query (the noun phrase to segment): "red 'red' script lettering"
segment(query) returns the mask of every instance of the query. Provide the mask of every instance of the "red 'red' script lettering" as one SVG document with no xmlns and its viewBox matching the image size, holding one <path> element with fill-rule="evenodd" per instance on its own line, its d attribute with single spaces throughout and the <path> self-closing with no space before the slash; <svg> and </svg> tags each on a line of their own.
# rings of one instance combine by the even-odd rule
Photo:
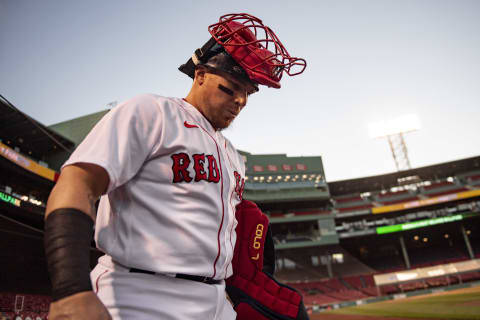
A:
<svg viewBox="0 0 480 320">
<path fill-rule="evenodd" d="M 220 173 L 218 167 L 216 158 L 212 155 L 199 154 L 195 154 L 191 157 L 185 153 L 171 154 L 172 163 L 173 181 L 175 183 L 185 182 L 189 183 L 194 179 L 195 182 L 204 181 L 216 183 L 220 182 Z M 189 169 L 189 165 L 193 162 L 193 168 Z M 195 178 L 192 178 L 193 174 Z"/>
</svg>

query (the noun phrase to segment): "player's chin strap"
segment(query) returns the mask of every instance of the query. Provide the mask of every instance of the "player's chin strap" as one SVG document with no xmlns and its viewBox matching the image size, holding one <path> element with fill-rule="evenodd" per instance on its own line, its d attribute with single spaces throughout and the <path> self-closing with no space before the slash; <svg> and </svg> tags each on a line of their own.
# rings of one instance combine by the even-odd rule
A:
<svg viewBox="0 0 480 320">
<path fill-rule="evenodd" d="M 226 280 L 227 292 L 234 304 L 238 320 L 249 320 L 254 319 L 265 320 L 269 319 L 278 320 L 309 320 L 301 294 L 294 289 L 283 284 L 274 279 L 273 275 L 275 261 L 273 244 L 268 219 L 253 202 L 244 200 L 237 206 L 236 217 L 238 224 L 236 229 L 237 237 L 232 263 L 233 269 L 233 275 Z"/>
</svg>

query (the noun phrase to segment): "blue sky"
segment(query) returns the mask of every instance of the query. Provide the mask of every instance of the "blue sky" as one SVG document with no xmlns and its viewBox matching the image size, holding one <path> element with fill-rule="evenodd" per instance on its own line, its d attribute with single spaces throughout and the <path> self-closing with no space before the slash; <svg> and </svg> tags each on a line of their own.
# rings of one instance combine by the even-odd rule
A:
<svg viewBox="0 0 480 320">
<path fill-rule="evenodd" d="M 239 149 L 258 154 L 285 153 L 290 156 L 322 156 L 328 182 L 396 171 L 387 140 L 368 138 L 368 123 L 412 113 L 418 114 L 422 124 L 422 130 L 405 135 L 412 167 L 417 167 L 480 155 L 480 0 L 414 0 L 248 1 L 234 2 L 222 1 L 82 0 L 0 0 L 0 93 L 24 112 L 46 125 L 56 123 L 102 110 L 112 101 L 121 101 L 141 93 L 151 92 L 167 96 L 186 97 L 192 81 L 176 69 L 196 50 L 209 39 L 207 26 L 217 21 L 220 14 L 246 12 L 260 18 L 274 30 L 292 55 L 306 58 L 308 65 L 304 74 L 292 78 L 284 77 L 281 90 L 265 88 L 251 97 L 248 105 L 225 134 Z"/>
</svg>

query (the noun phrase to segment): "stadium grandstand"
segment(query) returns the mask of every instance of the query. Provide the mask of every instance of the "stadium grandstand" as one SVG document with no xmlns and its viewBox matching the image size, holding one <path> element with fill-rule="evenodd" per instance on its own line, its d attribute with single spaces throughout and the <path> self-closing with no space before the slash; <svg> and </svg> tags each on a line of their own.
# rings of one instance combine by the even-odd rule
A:
<svg viewBox="0 0 480 320">
<path fill-rule="evenodd" d="M 242 151 L 247 166 L 244 197 L 255 202 L 269 217 L 276 250 L 276 277 L 301 292 L 308 307 L 316 310 L 346 305 L 393 295 L 458 286 L 480 280 L 480 156 L 387 174 L 340 181 L 327 182 L 321 156 L 289 157 L 285 154 L 258 155 Z M 23 113 L 0 95 L 0 164 L 2 172 L 0 181 L 0 318 L 13 319 L 17 317 L 45 320 L 48 311 L 50 287 L 43 250 L 43 219 L 46 200 L 57 178 L 61 165 L 96 123 L 108 110 L 67 121 L 47 127 Z M 92 244 L 92 267 L 100 254 Z"/>
<path fill-rule="evenodd" d="M 75 121 L 76 125 L 68 126 L 69 130 L 64 129 L 66 124 L 58 124 L 56 128 L 49 128 L 20 111 L 5 98 L 0 95 L 0 166 L 1 170 L 0 183 L 0 319 L 18 317 L 45 320 L 48 311 L 50 287 L 43 249 L 43 222 L 46 200 L 57 178 L 60 167 L 75 147 L 100 118 L 99 114 L 83 117 Z M 92 262 L 99 256 L 99 252 L 92 248 Z"/>
<path fill-rule="evenodd" d="M 480 157 L 476 157 L 383 175 L 325 183 L 321 157 L 289 158 L 284 155 L 250 155 L 245 153 L 248 177 L 245 187 L 245 197 L 256 201 L 265 213 L 269 215 L 276 247 L 277 263 L 276 276 L 302 292 L 307 305 L 321 307 L 337 306 L 345 301 L 360 301 L 368 298 L 452 285 L 480 279 Z M 294 199 L 287 196 L 291 193 L 295 193 Z"/>
</svg>

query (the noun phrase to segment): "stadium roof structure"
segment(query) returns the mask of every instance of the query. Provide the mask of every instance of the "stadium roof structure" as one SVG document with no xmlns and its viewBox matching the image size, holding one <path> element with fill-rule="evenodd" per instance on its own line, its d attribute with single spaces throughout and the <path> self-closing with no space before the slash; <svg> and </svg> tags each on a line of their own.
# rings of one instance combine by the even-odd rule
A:
<svg viewBox="0 0 480 320">
<path fill-rule="evenodd" d="M 111 110 L 107 109 L 98 112 L 80 117 L 62 122 L 48 126 L 50 127 L 48 128 L 67 138 L 74 142 L 77 147 L 80 143 L 103 116 Z"/>
<path fill-rule="evenodd" d="M 480 156 L 469 158 L 422 167 L 388 174 L 337 181 L 328 183 L 330 194 L 334 196 L 367 192 L 368 191 L 376 191 L 401 185 L 400 180 L 410 177 L 417 177 L 422 181 L 429 180 L 444 179 L 462 172 L 472 171 L 480 169 Z"/>
<path fill-rule="evenodd" d="M 62 151 L 72 151 L 74 147 L 74 142 L 59 134 L 40 123 L 18 109 L 5 98 L 0 95 L 0 139 L 7 145 L 20 148 L 22 153 L 36 159 L 43 160 L 50 154 Z"/>
</svg>

